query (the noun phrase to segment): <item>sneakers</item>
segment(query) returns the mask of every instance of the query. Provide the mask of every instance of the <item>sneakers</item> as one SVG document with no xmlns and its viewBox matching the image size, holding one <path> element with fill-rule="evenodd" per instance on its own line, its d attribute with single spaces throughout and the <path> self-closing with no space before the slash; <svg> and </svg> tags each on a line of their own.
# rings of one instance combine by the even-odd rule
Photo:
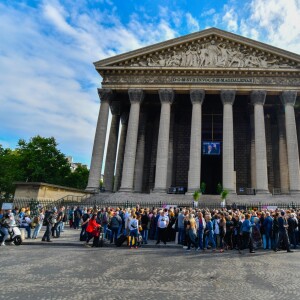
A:
<svg viewBox="0 0 300 300">
<path fill-rule="evenodd" d="M 1 246 L 5 246 L 7 245 L 3 242 L 2 241 Z"/>
<path fill-rule="evenodd" d="M 190 252 L 192 250 L 190 249 L 186 249 L 187 252 Z"/>
<path fill-rule="evenodd" d="M 160 244 L 160 242 L 156 242 L 156 245 Z"/>
<path fill-rule="evenodd" d="M 196 251 L 200 251 L 201 249 L 199 246 L 196 250 Z"/>
</svg>

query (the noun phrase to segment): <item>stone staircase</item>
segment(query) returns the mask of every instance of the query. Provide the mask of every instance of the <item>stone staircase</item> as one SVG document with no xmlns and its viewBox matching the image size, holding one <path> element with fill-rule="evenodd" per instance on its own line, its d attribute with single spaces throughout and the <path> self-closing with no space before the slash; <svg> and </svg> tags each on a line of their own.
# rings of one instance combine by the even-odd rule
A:
<svg viewBox="0 0 300 300">
<path fill-rule="evenodd" d="M 161 202 L 163 204 L 185 204 L 190 205 L 193 203 L 193 199 L 192 195 L 163 194 L 157 193 L 144 194 L 138 193 L 132 193 L 119 192 L 115 193 L 101 193 L 93 195 L 89 198 L 85 200 L 89 203 L 93 202 L 100 203 L 132 203 L 130 202 L 139 203 L 157 203 Z M 283 204 L 292 203 L 300 205 L 300 196 L 284 195 L 279 195 L 273 196 L 272 194 L 264 195 L 238 195 L 228 195 L 226 202 L 227 205 L 230 205 L 234 203 L 239 204 L 264 204 L 281 203 Z M 221 203 L 220 195 L 203 195 L 200 197 L 199 204 L 211 204 Z"/>
</svg>

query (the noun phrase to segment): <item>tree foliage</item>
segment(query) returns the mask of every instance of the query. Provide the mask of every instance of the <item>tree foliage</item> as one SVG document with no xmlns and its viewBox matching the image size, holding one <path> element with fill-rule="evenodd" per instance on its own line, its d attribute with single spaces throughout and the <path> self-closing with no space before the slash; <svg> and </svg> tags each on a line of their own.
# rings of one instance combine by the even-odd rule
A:
<svg viewBox="0 0 300 300">
<path fill-rule="evenodd" d="M 0 190 L 1 194 L 7 196 L 14 193 L 14 187 L 13 182 L 17 181 L 36 182 L 43 182 L 51 184 L 64 185 L 71 187 L 82 189 L 86 188 L 89 172 L 86 167 L 80 166 L 72 173 L 70 167 L 70 165 L 65 155 L 59 151 L 54 137 L 47 138 L 39 136 L 35 136 L 27 142 L 21 138 L 19 141 L 16 150 L 4 149 L 0 144 Z"/>
<path fill-rule="evenodd" d="M 62 184 L 67 176 L 71 173 L 70 165 L 64 154 L 61 153 L 57 148 L 58 145 L 53 137 L 47 138 L 38 136 L 31 138 L 28 143 L 24 140 L 19 140 L 17 150 L 21 157 L 21 161 L 20 166 L 23 171 L 24 169 L 25 177 L 25 181 L 34 182 L 44 182 L 54 184 Z"/>
</svg>

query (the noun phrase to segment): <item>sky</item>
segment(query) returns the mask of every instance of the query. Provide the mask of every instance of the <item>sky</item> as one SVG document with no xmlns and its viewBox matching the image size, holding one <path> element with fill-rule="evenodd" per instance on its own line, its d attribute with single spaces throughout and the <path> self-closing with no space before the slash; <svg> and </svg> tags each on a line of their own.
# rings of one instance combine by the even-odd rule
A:
<svg viewBox="0 0 300 300">
<path fill-rule="evenodd" d="M 14 0 L 0 0 L 0 144 L 4 147 L 15 148 L 19 139 L 27 140 L 36 135 L 47 137 L 53 136 L 59 144 L 58 148 L 64 153 L 73 157 L 74 161 L 89 165 L 91 156 L 96 125 L 100 103 L 97 90 L 101 85 L 101 78 L 94 68 L 93 62 L 118 54 L 191 33 L 214 27 L 251 38 L 295 53 L 300 54 L 300 0 L 154 0 L 42 0 L 38 1 Z"/>
</svg>

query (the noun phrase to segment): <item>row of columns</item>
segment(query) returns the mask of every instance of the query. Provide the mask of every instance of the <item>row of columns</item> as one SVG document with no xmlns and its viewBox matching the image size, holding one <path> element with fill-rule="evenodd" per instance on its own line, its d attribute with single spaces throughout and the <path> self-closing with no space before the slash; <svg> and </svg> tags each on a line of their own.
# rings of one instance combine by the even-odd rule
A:
<svg viewBox="0 0 300 300">
<path fill-rule="evenodd" d="M 113 92 L 108 89 L 99 89 L 98 92 L 101 100 L 101 104 L 96 131 L 89 178 L 87 190 L 93 190 L 99 188 L 100 175 L 103 158 L 109 107 L 111 107 L 112 120 L 106 159 L 104 178 L 104 185 L 107 191 L 115 191 L 132 192 L 135 185 L 141 192 L 144 156 L 144 137 L 138 140 L 138 136 L 140 120 L 140 107 L 145 95 L 142 89 L 129 89 L 128 92 L 131 105 L 129 116 L 126 112 L 121 115 L 122 129 L 119 145 L 115 178 L 113 183 L 120 118 L 119 102 L 112 102 Z M 254 109 L 254 141 L 250 144 L 255 154 L 251 159 L 251 164 L 255 170 L 252 175 L 257 193 L 269 193 L 268 188 L 267 160 L 264 115 L 264 105 L 266 97 L 266 91 L 257 90 L 251 92 L 250 96 Z M 155 183 L 153 192 L 166 192 L 168 185 L 168 174 L 169 154 L 171 107 L 174 100 L 174 91 L 170 89 L 162 89 L 158 91 L 161 106 L 156 163 Z M 205 96 L 205 90 L 193 89 L 190 93 L 192 108 L 190 155 L 188 178 L 188 192 L 192 193 L 200 188 L 201 176 L 201 164 L 202 106 Z M 296 125 L 294 107 L 297 95 L 296 91 L 286 91 L 281 93 L 280 97 L 285 109 L 285 130 L 287 145 L 287 154 L 290 192 L 295 193 L 300 192 L 300 179 L 299 160 Z M 223 187 L 231 193 L 236 193 L 234 170 L 233 108 L 236 92 L 232 90 L 222 90 L 220 96 L 223 106 Z M 145 125 L 144 119 L 141 123 Z M 280 143 L 279 147 L 284 147 Z M 139 146 L 137 151 L 138 141 Z"/>
</svg>

